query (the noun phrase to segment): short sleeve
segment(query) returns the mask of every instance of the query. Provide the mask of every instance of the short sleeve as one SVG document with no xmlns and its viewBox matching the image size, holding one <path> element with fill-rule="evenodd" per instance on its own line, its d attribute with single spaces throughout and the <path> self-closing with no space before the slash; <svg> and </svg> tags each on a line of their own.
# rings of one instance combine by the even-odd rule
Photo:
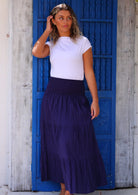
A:
<svg viewBox="0 0 138 195">
<path fill-rule="evenodd" d="M 91 43 L 90 42 L 87 37 L 84 37 L 83 39 L 82 50 L 82 54 L 86 52 L 90 47 L 92 47 Z"/>
<path fill-rule="evenodd" d="M 51 41 L 46 41 L 45 44 L 49 45 L 50 53 L 51 53 L 53 42 Z M 50 54 L 49 53 L 49 55 L 50 55 Z"/>
<path fill-rule="evenodd" d="M 49 45 L 50 49 L 51 48 L 51 44 L 52 46 L 51 41 L 46 41 L 45 44 Z"/>
</svg>

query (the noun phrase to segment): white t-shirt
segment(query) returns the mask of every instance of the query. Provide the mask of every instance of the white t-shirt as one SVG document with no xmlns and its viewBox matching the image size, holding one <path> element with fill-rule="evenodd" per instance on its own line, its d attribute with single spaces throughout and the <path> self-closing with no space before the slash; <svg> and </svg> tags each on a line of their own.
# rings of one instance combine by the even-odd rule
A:
<svg viewBox="0 0 138 195">
<path fill-rule="evenodd" d="M 53 41 L 46 41 L 45 45 L 46 44 L 48 44 L 50 48 L 50 61 L 51 65 L 50 76 L 60 78 L 78 80 L 82 80 L 84 79 L 84 75 L 83 58 L 82 54 L 86 52 L 92 46 L 90 42 L 87 37 L 80 35 L 80 36 L 75 43 L 71 38 L 72 37 L 64 36 L 59 37 L 55 45 L 54 46 Z"/>
</svg>

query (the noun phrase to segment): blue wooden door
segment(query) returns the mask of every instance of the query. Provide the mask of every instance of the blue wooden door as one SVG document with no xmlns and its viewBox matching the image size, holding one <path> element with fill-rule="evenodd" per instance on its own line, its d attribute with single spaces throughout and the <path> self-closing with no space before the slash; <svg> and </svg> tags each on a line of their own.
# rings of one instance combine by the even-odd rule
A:
<svg viewBox="0 0 138 195">
<path fill-rule="evenodd" d="M 96 78 L 97 83 L 99 100 L 100 108 L 100 115 L 96 118 L 93 121 L 96 136 L 101 154 L 104 161 L 105 166 L 107 175 L 108 185 L 101 187 L 97 189 L 111 189 L 115 187 L 115 109 L 116 101 L 115 97 L 116 93 L 116 41 L 117 13 L 117 0 L 75 0 L 77 1 L 69 0 L 33 0 L 33 45 L 42 34 L 45 29 L 46 25 L 46 19 L 50 12 L 53 7 L 58 4 L 64 2 L 70 5 L 76 13 L 81 29 L 85 36 L 87 36 L 90 41 L 92 45 L 93 57 L 93 66 Z M 41 101 L 48 83 L 49 78 L 50 66 L 49 57 L 43 58 L 45 59 L 40 59 L 33 57 L 33 106 L 32 139 L 32 191 L 60 191 L 60 184 L 51 181 L 41 182 L 40 167 L 40 151 L 41 147 L 40 142 L 40 131 L 39 126 Z M 85 79 L 85 92 L 88 99 L 91 104 L 92 99 Z"/>
</svg>

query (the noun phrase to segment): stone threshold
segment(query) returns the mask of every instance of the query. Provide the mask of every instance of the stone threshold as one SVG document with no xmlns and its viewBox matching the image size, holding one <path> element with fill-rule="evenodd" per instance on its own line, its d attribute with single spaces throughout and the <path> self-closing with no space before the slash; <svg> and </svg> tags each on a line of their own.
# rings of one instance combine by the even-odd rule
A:
<svg viewBox="0 0 138 195">
<path fill-rule="evenodd" d="M 123 189 L 107 190 L 96 190 L 95 192 L 89 193 L 87 194 L 90 195 L 138 195 L 138 188 L 123 188 Z M 19 191 L 17 192 L 13 192 L 9 190 L 8 186 L 2 186 L 4 187 L 0 187 L 0 195 L 59 195 L 60 192 L 54 192 L 56 191 L 50 192 L 36 192 L 26 191 L 22 192 L 24 191 L 20 192 Z M 80 195 L 76 193 L 76 194 L 74 193 L 74 195 Z M 86 195 L 84 194 L 79 194 L 82 195 Z"/>
</svg>

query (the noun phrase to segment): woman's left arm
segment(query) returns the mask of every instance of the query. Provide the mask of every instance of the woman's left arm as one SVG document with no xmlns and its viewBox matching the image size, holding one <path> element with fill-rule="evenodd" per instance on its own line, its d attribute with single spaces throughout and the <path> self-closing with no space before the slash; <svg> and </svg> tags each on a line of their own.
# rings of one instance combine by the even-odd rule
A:
<svg viewBox="0 0 138 195">
<path fill-rule="evenodd" d="M 92 96 L 93 102 L 92 100 L 91 109 L 91 114 L 92 118 L 90 119 L 93 119 L 98 116 L 100 112 L 99 103 L 98 97 L 97 86 L 94 72 L 93 67 L 93 58 L 92 49 L 90 48 L 83 54 L 83 58 L 84 70 L 85 76 L 88 86 L 89 89 Z"/>
</svg>

